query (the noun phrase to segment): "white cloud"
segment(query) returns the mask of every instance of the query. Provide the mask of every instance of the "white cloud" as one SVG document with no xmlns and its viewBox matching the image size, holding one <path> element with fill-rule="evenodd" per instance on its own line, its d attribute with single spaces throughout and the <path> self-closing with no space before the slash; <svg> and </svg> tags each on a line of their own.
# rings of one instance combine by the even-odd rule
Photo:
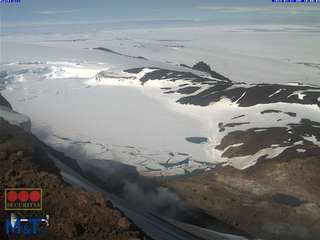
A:
<svg viewBox="0 0 320 240">
<path fill-rule="evenodd" d="M 66 14 L 80 12 L 80 10 L 78 9 L 71 9 L 69 10 L 49 10 L 39 11 L 35 11 L 33 12 L 37 14 L 48 15 L 64 14 Z"/>
</svg>

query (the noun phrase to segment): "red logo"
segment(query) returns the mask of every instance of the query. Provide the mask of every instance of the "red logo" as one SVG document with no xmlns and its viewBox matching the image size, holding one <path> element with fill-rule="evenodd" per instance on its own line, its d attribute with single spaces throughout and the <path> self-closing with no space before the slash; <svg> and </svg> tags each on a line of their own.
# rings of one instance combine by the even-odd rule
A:
<svg viewBox="0 0 320 240">
<path fill-rule="evenodd" d="M 42 210 L 42 189 L 38 188 L 7 188 L 9 189 L 5 189 L 5 210 L 11 210 L 9 211 L 16 210 Z"/>
</svg>

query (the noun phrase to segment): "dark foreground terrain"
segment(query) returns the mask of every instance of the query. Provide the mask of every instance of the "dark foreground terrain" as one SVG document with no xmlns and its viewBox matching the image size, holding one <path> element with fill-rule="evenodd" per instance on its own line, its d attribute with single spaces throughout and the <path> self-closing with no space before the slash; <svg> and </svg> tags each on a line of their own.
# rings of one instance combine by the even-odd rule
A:
<svg viewBox="0 0 320 240">
<path fill-rule="evenodd" d="M 30 217 L 32 216 L 41 218 L 49 214 L 50 218 L 48 230 L 48 234 L 44 239 L 111 239 L 115 240 L 140 239 L 149 239 L 126 217 L 101 195 L 97 193 L 90 193 L 84 190 L 69 186 L 63 182 L 58 170 L 41 146 L 38 145 L 37 139 L 17 126 L 12 125 L 0 118 L 0 180 L 1 184 L 0 195 L 1 200 L 0 213 L 1 224 L 0 233 L 0 239 L 7 239 L 4 230 L 4 219 L 10 217 L 9 212 L 4 211 L 4 188 L 11 187 L 34 187 L 43 189 L 43 211 L 17 211 L 16 215 L 22 217 Z"/>
<path fill-rule="evenodd" d="M 244 170 L 239 170 L 232 167 L 219 167 L 208 172 L 186 178 L 174 178 L 170 180 L 165 180 L 165 184 L 171 187 L 179 193 L 184 199 L 195 207 L 198 207 L 221 220 L 251 234 L 256 237 L 273 240 L 316 240 L 320 238 L 320 149 L 314 149 L 314 154 L 299 157 L 294 155 L 289 159 L 279 157 L 276 159 L 261 159 L 256 165 Z"/>
</svg>

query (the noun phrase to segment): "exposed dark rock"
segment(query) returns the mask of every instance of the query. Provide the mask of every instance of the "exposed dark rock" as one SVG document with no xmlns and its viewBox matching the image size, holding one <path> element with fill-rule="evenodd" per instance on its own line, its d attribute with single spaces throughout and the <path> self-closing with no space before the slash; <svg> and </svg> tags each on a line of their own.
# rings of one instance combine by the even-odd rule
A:
<svg viewBox="0 0 320 240">
<path fill-rule="evenodd" d="M 226 81 L 230 81 L 230 79 L 212 70 L 210 66 L 204 62 L 202 61 L 201 61 L 197 63 L 192 67 L 191 67 L 185 64 L 180 64 L 181 67 L 187 68 L 199 71 L 206 73 L 209 73 L 211 77 L 221 80 Z"/>
<path fill-rule="evenodd" d="M 296 197 L 281 193 L 277 193 L 272 196 L 272 200 L 277 203 L 287 205 L 291 207 L 295 207 L 299 206 L 305 202 L 303 201 L 302 201 L 298 198 L 296 198 Z"/>
<path fill-rule="evenodd" d="M 135 74 L 139 73 L 145 68 L 134 68 L 130 69 L 124 70 L 124 72 Z"/>
<path fill-rule="evenodd" d="M 315 104 L 320 106 L 320 102 L 317 100 L 320 96 L 320 92 L 313 92 L 309 90 L 315 89 L 320 90 L 320 88 L 315 87 L 303 86 L 293 86 L 274 84 L 258 84 L 251 86 L 247 87 L 247 88 L 235 85 L 230 89 L 231 85 L 224 85 L 217 89 L 213 87 L 203 91 L 196 95 L 188 96 L 182 98 L 178 100 L 179 103 L 186 104 L 191 104 L 203 106 L 206 106 L 213 102 L 217 102 L 223 98 L 228 98 L 233 102 L 237 102 L 240 107 L 246 107 L 253 106 L 257 104 L 277 103 L 278 102 L 288 103 L 311 104 Z M 293 94 L 298 91 L 302 91 L 305 96 L 302 100 L 297 95 Z M 277 94 L 271 95 L 280 89 L 283 90 Z"/>
<path fill-rule="evenodd" d="M 223 150 L 232 145 L 238 144 L 242 144 L 241 146 L 233 147 L 228 148 L 222 155 L 229 158 L 233 157 L 240 156 L 252 155 L 256 153 L 260 150 L 271 147 L 272 145 L 276 145 L 280 147 L 291 147 L 296 150 L 299 146 L 299 145 L 308 146 L 308 151 L 299 154 L 300 156 L 309 154 L 313 154 L 309 148 L 319 148 L 310 141 L 304 138 L 308 136 L 314 136 L 319 142 L 320 138 L 320 123 L 314 122 L 310 120 L 306 119 L 302 119 L 299 124 L 289 124 L 288 127 L 276 127 L 263 129 L 265 131 L 260 131 L 261 129 L 256 129 L 256 128 L 245 130 L 239 130 L 228 133 L 222 140 L 216 148 L 220 150 Z M 298 141 L 302 144 L 295 145 Z M 222 124 L 220 128 L 224 127 Z M 294 153 L 297 155 L 299 153 Z"/>
<path fill-rule="evenodd" d="M 0 94 L 0 106 L 4 106 L 7 107 L 12 110 L 12 107 L 8 101 Z"/>
<path fill-rule="evenodd" d="M 202 61 L 201 61 L 197 63 L 196 63 L 192 68 L 196 70 L 204 72 L 211 73 L 211 71 L 212 71 L 210 66 Z"/>
<path fill-rule="evenodd" d="M 255 84 L 247 85 L 243 83 L 236 83 L 211 70 L 210 66 L 202 62 L 200 62 L 191 68 L 186 65 L 180 65 L 184 67 L 208 73 L 217 80 L 215 80 L 201 76 L 200 76 L 192 72 L 153 68 L 155 70 L 146 74 L 140 79 L 143 85 L 146 81 L 157 80 L 167 80 L 171 81 L 184 80 L 190 82 L 189 87 L 192 87 L 191 84 L 200 83 L 208 85 L 212 87 L 207 88 L 195 95 L 185 96 L 178 100 L 179 103 L 186 104 L 191 104 L 203 106 L 207 106 L 211 103 L 219 101 L 223 98 L 228 98 L 233 102 L 237 102 L 240 107 L 244 107 L 253 106 L 257 104 L 275 103 L 280 102 L 289 103 L 312 104 L 320 104 L 318 100 L 320 96 L 320 88 L 315 86 L 296 85 L 264 84 Z M 135 69 L 124 70 L 129 73 L 140 73 L 145 68 L 137 68 Z M 302 98 L 298 96 L 299 93 L 305 96 Z M 185 94 L 192 94 L 195 91 L 191 91 Z M 183 91 L 184 90 L 179 90 L 176 92 Z M 290 112 L 290 116 L 294 116 Z M 184 88 L 189 90 L 190 88 Z"/>
<path fill-rule="evenodd" d="M 192 143 L 200 144 L 205 143 L 209 142 L 207 141 L 209 140 L 205 137 L 187 137 L 186 140 Z"/>
<path fill-rule="evenodd" d="M 226 128 L 231 128 L 237 126 L 243 125 L 250 124 L 250 122 L 245 122 L 233 123 L 229 123 L 225 124 L 221 122 L 218 124 L 219 132 L 222 132 L 226 130 Z"/>
<path fill-rule="evenodd" d="M 176 163 L 170 163 L 168 162 L 164 163 L 160 163 L 160 165 L 165 166 L 163 167 L 169 168 L 178 166 L 186 164 L 188 164 L 190 160 L 189 158 L 186 159 Z"/>
<path fill-rule="evenodd" d="M 282 113 L 292 117 L 296 117 L 297 115 L 296 113 L 292 112 L 283 112 L 279 110 L 277 110 L 267 109 L 269 110 L 265 110 L 261 112 L 261 114 L 276 113 Z"/>
<path fill-rule="evenodd" d="M 123 56 L 131 58 L 141 59 L 144 60 L 148 60 L 144 57 L 140 56 L 132 56 L 120 53 L 107 48 L 101 47 L 92 48 L 95 50 L 99 50 L 111 53 L 116 55 Z"/>
<path fill-rule="evenodd" d="M 170 179 L 165 182 L 166 184 L 174 189 L 190 203 L 204 210 L 211 215 L 215 216 L 219 219 L 227 222 L 236 227 L 253 235 L 254 239 L 277 240 L 311 240 L 320 239 L 320 226 L 319 222 L 320 210 L 320 162 L 319 153 L 313 156 L 287 155 L 278 159 L 271 159 L 260 161 L 255 165 L 244 170 L 240 170 L 230 167 L 225 167 L 219 166 L 212 170 L 195 175 L 182 178 Z"/>
<path fill-rule="evenodd" d="M 231 80 L 226 77 L 212 70 L 210 66 L 204 62 L 201 61 L 201 62 L 196 63 L 192 68 L 192 69 L 208 73 L 213 77 L 221 80 L 225 80 L 229 81 Z"/>
<path fill-rule="evenodd" d="M 176 92 L 174 91 L 168 91 L 164 92 L 164 94 L 171 94 Z"/>
<path fill-rule="evenodd" d="M 242 114 L 242 115 L 237 116 L 232 118 L 232 120 L 244 117 L 245 115 Z"/>
<path fill-rule="evenodd" d="M 290 112 L 286 112 L 284 113 L 292 117 L 296 117 L 298 115 L 296 113 Z"/>
<path fill-rule="evenodd" d="M 172 70 L 162 69 L 154 69 L 156 70 L 145 74 L 140 80 L 143 84 L 148 81 L 155 80 L 163 80 L 170 79 L 170 81 L 176 81 L 181 79 L 186 80 L 190 80 L 188 81 L 196 83 L 207 82 L 216 82 L 211 79 L 201 77 L 191 72 L 176 71 Z"/>
<path fill-rule="evenodd" d="M 269 109 L 271 110 L 265 110 L 261 112 L 261 114 L 274 113 L 279 113 L 283 112 L 279 110 L 275 110 Z"/>
<path fill-rule="evenodd" d="M 56 168 L 52 160 L 48 154 L 48 148 L 43 145 L 29 133 L 14 125 L 10 125 L 5 121 L 0 118 L 0 179 L 1 185 L 0 198 L 4 200 L 4 188 L 21 187 L 29 187 L 42 188 L 44 192 L 43 201 L 43 210 L 39 212 L 32 212 L 16 211 L 17 216 L 24 217 L 44 217 L 46 213 L 50 215 L 50 220 L 49 231 L 45 239 L 111 239 L 116 240 L 139 239 L 148 239 L 136 226 L 100 194 L 86 191 L 85 190 L 71 187 L 64 183 L 60 174 L 60 170 Z M 1 200 L 0 209 L 0 213 L 1 225 L 4 226 L 4 220 L 9 217 L 10 212 L 5 212 L 3 204 L 5 202 Z M 0 239 L 6 239 L 4 228 L 0 227 Z"/>
<path fill-rule="evenodd" d="M 179 87 L 181 87 L 176 92 L 185 94 L 189 94 L 176 101 L 182 104 L 190 104 L 202 106 L 207 106 L 212 103 L 217 102 L 224 98 L 226 98 L 242 107 L 247 107 L 259 104 L 278 103 L 278 102 L 287 103 L 310 104 L 314 104 L 320 106 L 319 98 L 320 96 L 320 87 L 303 85 L 260 84 L 253 84 L 249 85 L 242 83 L 233 82 L 226 78 L 211 70 L 211 67 L 201 61 L 192 68 L 185 65 L 183 67 L 198 71 L 209 72 L 214 79 L 198 75 L 194 72 L 173 70 L 156 68 L 152 68 L 154 71 L 146 73 L 140 80 L 143 85 L 146 81 L 159 80 L 174 81 L 181 80 L 187 81 L 190 83 Z M 137 74 L 145 68 L 126 69 L 125 72 Z M 203 90 L 198 86 L 191 86 L 195 84 L 201 84 L 209 86 L 204 88 Z M 274 112 L 278 110 L 265 110 L 262 114 Z M 297 115 L 295 113 L 287 112 L 286 114 L 293 117 Z M 195 91 L 199 91 L 200 92 L 194 95 Z M 304 96 L 302 98 L 299 94 Z"/>
<path fill-rule="evenodd" d="M 184 94 L 191 94 L 199 90 L 200 89 L 202 88 L 200 87 L 184 87 L 186 88 L 182 88 L 176 91 L 177 93 Z"/>
<path fill-rule="evenodd" d="M 237 123 L 228 123 L 222 126 L 225 127 L 233 127 L 243 125 L 250 124 L 250 122 L 241 122 Z"/>
</svg>

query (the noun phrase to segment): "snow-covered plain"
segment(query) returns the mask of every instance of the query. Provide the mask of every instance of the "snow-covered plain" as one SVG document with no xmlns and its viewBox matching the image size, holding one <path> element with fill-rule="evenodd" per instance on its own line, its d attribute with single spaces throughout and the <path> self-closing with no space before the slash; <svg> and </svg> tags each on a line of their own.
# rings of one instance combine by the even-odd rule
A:
<svg viewBox="0 0 320 240">
<path fill-rule="evenodd" d="M 10 36 L 3 37 L 4 41 L 35 42 L 43 46 L 47 46 L 80 49 L 99 47 L 105 47 L 124 54 L 135 56 L 142 56 L 152 61 L 175 64 L 186 64 L 191 65 L 198 61 L 204 61 L 210 65 L 218 72 L 222 73 L 234 81 L 275 83 L 300 82 L 317 84 L 319 80 L 319 61 L 320 49 L 318 45 L 320 31 L 319 27 L 288 25 L 253 25 L 249 26 L 243 25 L 216 25 L 212 26 L 169 28 L 158 28 L 104 31 L 92 33 L 54 34 L 50 35 Z"/>
<path fill-rule="evenodd" d="M 170 175 L 183 174 L 199 169 L 209 169 L 220 163 L 229 164 L 241 169 L 254 165 L 258 158 L 266 154 L 268 159 L 277 156 L 289 147 L 274 145 L 259 151 L 252 155 L 229 158 L 222 157 L 223 151 L 215 148 L 228 133 L 239 130 L 271 128 L 297 124 L 304 118 L 320 122 L 319 105 L 309 105 L 286 103 L 260 104 L 244 108 L 225 99 L 207 106 L 185 105 L 176 102 L 183 94 L 176 93 L 164 94 L 162 89 L 190 83 L 183 79 L 174 82 L 159 80 L 148 81 L 143 86 L 139 80 L 154 67 L 176 70 L 181 70 L 178 64 L 192 65 L 203 59 L 216 71 L 228 77 L 233 81 L 251 83 L 280 83 L 287 84 L 293 82 L 318 85 L 320 71 L 319 66 L 320 46 L 308 47 L 310 42 L 317 42 L 320 38 L 320 34 L 317 29 L 283 26 L 251 26 L 243 27 L 208 27 L 98 32 L 94 36 L 86 35 L 50 35 L 19 38 L 6 37 L 2 43 L 1 72 L 4 73 L 5 89 L 2 93 L 17 111 L 27 115 L 31 118 L 34 133 L 51 145 L 59 149 L 80 149 L 88 158 L 116 160 L 136 167 L 143 175 Z M 219 123 L 238 123 L 239 121 L 247 124 L 237 125 L 219 132 Z M 207 143 L 197 144 L 186 141 L 189 137 L 200 137 L 208 139 Z M 148 67 L 136 74 L 123 71 L 134 67 Z M 260 114 L 269 108 L 283 113 L 271 114 Z M 102 47 L 118 52 L 118 54 L 93 48 Z M 305 137 L 319 146 L 317 138 Z M 297 91 L 297 95 L 301 100 L 305 96 Z M 283 112 L 294 112 L 297 116 L 291 116 Z M 203 84 L 198 84 L 203 88 L 208 87 Z M 240 120 L 236 117 L 245 114 Z M 197 71 L 189 70 L 198 75 Z M 136 58 L 142 56 L 148 59 Z M 279 90 L 272 94 L 279 94 Z"/>
</svg>

